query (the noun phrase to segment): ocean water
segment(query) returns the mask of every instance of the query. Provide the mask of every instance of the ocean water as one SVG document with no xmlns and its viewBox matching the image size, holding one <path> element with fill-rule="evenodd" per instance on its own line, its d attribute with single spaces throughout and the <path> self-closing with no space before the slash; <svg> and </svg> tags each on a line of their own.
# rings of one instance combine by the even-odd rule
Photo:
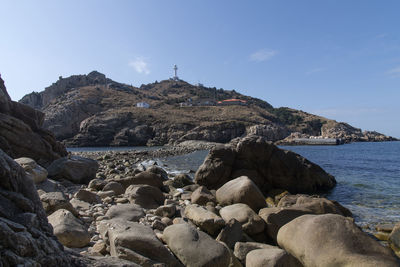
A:
<svg viewBox="0 0 400 267">
<path fill-rule="evenodd" d="M 338 146 L 284 146 L 280 148 L 294 151 L 320 166 L 335 177 L 337 181 L 337 186 L 330 192 L 324 195 L 328 199 L 336 200 L 352 211 L 358 225 L 373 225 L 384 222 L 400 222 L 400 142 L 383 142 L 381 143 L 355 143 Z M 200 166 L 209 151 L 198 151 L 185 155 L 171 157 L 159 160 L 159 164 L 165 164 L 167 169 L 171 172 L 183 172 L 191 174 Z"/>
</svg>

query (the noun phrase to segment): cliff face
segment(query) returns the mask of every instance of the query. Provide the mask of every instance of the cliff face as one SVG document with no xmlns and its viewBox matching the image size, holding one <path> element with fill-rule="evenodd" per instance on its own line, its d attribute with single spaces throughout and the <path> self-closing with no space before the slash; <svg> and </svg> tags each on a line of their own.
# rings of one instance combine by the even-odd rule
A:
<svg viewBox="0 0 400 267">
<path fill-rule="evenodd" d="M 52 133 L 42 127 L 45 114 L 26 105 L 12 101 L 7 92 L 3 81 L 0 77 L 0 148 L 9 155 L 14 158 L 21 157 L 29 157 L 34 159 L 40 164 L 46 166 L 56 159 L 66 155 L 65 147 L 58 142 L 56 140 Z"/>
<path fill-rule="evenodd" d="M 92 72 L 87 75 L 75 75 L 58 81 L 41 92 L 24 96 L 20 102 L 41 109 L 46 115 L 43 126 L 54 133 L 57 139 L 74 146 L 103 146 L 160 145 L 177 143 L 188 140 L 203 140 L 215 142 L 229 142 L 231 139 L 249 134 L 256 134 L 264 137 L 271 141 L 281 140 L 296 132 L 310 136 L 321 136 L 343 138 L 349 141 L 361 141 L 390 140 L 385 135 L 368 133 L 368 139 L 360 130 L 345 124 L 289 108 L 274 108 L 267 102 L 231 91 L 192 85 L 183 81 L 166 80 L 145 85 L 138 88 L 115 82 L 96 72 Z M 240 99 L 244 105 L 215 105 L 219 101 L 227 99 Z M 151 105 L 149 109 L 136 107 L 137 102 L 145 102 Z"/>
</svg>

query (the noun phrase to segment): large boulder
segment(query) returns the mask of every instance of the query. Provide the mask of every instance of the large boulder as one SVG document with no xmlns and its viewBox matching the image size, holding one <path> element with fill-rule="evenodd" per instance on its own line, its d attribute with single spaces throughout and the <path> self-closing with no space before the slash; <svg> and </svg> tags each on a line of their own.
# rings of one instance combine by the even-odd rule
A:
<svg viewBox="0 0 400 267">
<path fill-rule="evenodd" d="M 334 187 L 336 183 L 334 177 L 325 172 L 322 168 L 299 155 L 293 152 L 280 149 L 262 137 L 256 136 L 248 136 L 242 139 L 232 141 L 229 147 L 216 147 L 210 151 L 204 162 L 200 167 L 195 176 L 195 180 L 198 184 L 203 185 L 210 189 L 217 189 L 222 185 L 232 179 L 236 178 L 238 174 L 247 176 L 252 179 L 264 194 L 274 188 L 287 190 L 293 193 L 311 193 L 323 190 L 328 190 Z"/>
<path fill-rule="evenodd" d="M 21 158 L 15 159 L 16 162 L 21 165 L 28 174 L 33 180 L 36 184 L 44 181 L 47 177 L 48 173 L 46 169 L 36 163 L 35 160 L 28 158 L 25 157 Z"/>
<path fill-rule="evenodd" d="M 191 202 L 194 204 L 205 205 L 209 202 L 211 202 L 215 203 L 216 201 L 216 199 L 214 195 L 204 186 L 201 186 L 194 191 L 193 192 L 191 196 Z"/>
<path fill-rule="evenodd" d="M 208 189 L 217 189 L 225 183 L 229 181 L 232 170 L 232 166 L 235 160 L 235 151 L 231 147 L 227 146 L 218 146 L 211 150 L 205 159 L 203 164 L 199 168 L 195 174 L 195 182 L 201 185 L 205 185 Z"/>
<path fill-rule="evenodd" d="M 114 205 L 109 209 L 105 215 L 107 218 L 112 219 L 120 219 L 126 221 L 132 221 L 137 222 L 142 218 L 146 215 L 145 214 L 143 210 L 139 205 L 133 204 L 117 204 L 119 205 Z"/>
<path fill-rule="evenodd" d="M 130 186 L 131 185 L 136 185 L 143 184 L 152 186 L 157 187 L 161 189 L 163 185 L 164 180 L 160 174 L 157 174 L 152 172 L 146 171 L 144 171 L 132 177 L 126 177 L 116 181 L 120 183 L 121 184 L 126 188 Z"/>
<path fill-rule="evenodd" d="M 14 158 L 27 157 L 34 159 L 39 165 L 47 167 L 51 162 L 67 154 L 64 146 L 58 142 L 57 142 L 52 133 L 42 128 L 44 117 L 43 113 L 28 106 L 12 101 L 8 94 L 4 85 L 4 81 L 0 78 L 0 89 L 1 93 L 0 98 L 0 149 L 1 149 L 10 156 Z"/>
<path fill-rule="evenodd" d="M 245 176 L 242 176 L 228 182 L 216 191 L 216 198 L 218 203 L 222 205 L 229 205 L 237 203 L 242 203 L 246 204 L 254 210 L 257 211 L 262 208 L 266 206 L 266 202 L 264 197 L 262 193 L 258 188 L 254 182 Z"/>
<path fill-rule="evenodd" d="M 48 215 L 49 215 L 56 211 L 60 209 L 65 209 L 69 211 L 75 215 L 78 215 L 78 213 L 71 204 L 66 196 L 63 192 L 47 192 L 49 193 L 44 193 L 40 195 L 40 199 L 42 203 L 44 209 Z"/>
<path fill-rule="evenodd" d="M 165 228 L 163 235 L 163 239 L 171 250 L 185 266 L 201 266 L 208 267 L 216 266 L 225 267 L 229 266 L 230 260 L 230 254 L 228 248 L 216 241 L 204 232 L 196 230 L 195 228 L 186 223 L 172 225 Z"/>
<path fill-rule="evenodd" d="M 254 242 L 237 242 L 234 247 L 234 253 L 235 257 L 239 259 L 240 261 L 244 263 L 247 255 L 250 251 L 258 249 L 271 249 L 275 248 L 274 246 L 262 243 Z"/>
<path fill-rule="evenodd" d="M 392 248 L 396 253 L 398 255 L 400 255 L 400 223 L 397 223 L 392 230 L 389 236 L 389 238 L 388 240 Z"/>
<path fill-rule="evenodd" d="M 118 219 L 102 221 L 99 226 L 99 231 L 102 236 L 107 242 L 110 248 L 110 252 L 111 256 L 132 261 L 143 266 L 153 266 L 153 264 L 158 264 L 163 263 L 167 266 L 182 266 L 174 256 L 162 243 L 156 236 L 151 227 L 137 223 Z"/>
<path fill-rule="evenodd" d="M 90 241 L 90 236 L 87 229 L 81 221 L 75 217 L 72 213 L 67 210 L 63 209 L 59 209 L 52 214 L 48 217 L 49 223 L 53 226 L 54 234 L 58 239 L 64 246 L 74 248 L 78 248 L 85 247 Z"/>
<path fill-rule="evenodd" d="M 354 224 L 353 220 L 340 215 L 332 214 L 324 215 L 305 215 L 295 219 L 285 225 L 279 230 L 277 238 L 279 246 L 294 256 L 305 266 L 383 266 L 398 266 L 398 262 L 390 249 L 384 247 L 378 242 L 363 232 Z"/>
<path fill-rule="evenodd" d="M 125 194 L 129 200 L 131 204 L 137 204 L 146 209 L 155 209 L 164 204 L 165 197 L 159 188 L 153 186 L 147 185 L 131 185 L 126 189 Z"/>
<path fill-rule="evenodd" d="M 225 223 L 223 219 L 219 216 L 210 211 L 203 207 L 195 204 L 187 205 L 184 212 L 185 216 L 189 219 L 202 230 L 208 233 L 213 236 L 217 234 L 225 225 Z"/>
<path fill-rule="evenodd" d="M 54 161 L 51 165 L 47 168 L 49 177 L 50 177 L 56 180 L 65 179 L 70 181 L 76 184 L 87 184 L 96 177 L 96 173 L 100 165 L 95 160 L 78 156 L 67 156 Z"/>
<path fill-rule="evenodd" d="M 0 245 L 1 249 L 0 256 L 0 265 L 5 266 L 69 266 L 73 264 L 68 254 L 63 251 L 63 248 L 54 235 L 51 227 L 48 223 L 46 215 L 38 195 L 33 181 L 26 174 L 23 168 L 7 155 L 0 148 Z"/>
<path fill-rule="evenodd" d="M 251 209 L 248 205 L 242 203 L 238 203 L 221 208 L 220 213 L 221 217 L 226 221 L 224 222 L 228 222 L 232 219 L 235 219 L 241 223 L 243 231 L 249 235 L 255 235 L 263 232 L 265 227 L 265 223 L 261 217 Z"/>
</svg>

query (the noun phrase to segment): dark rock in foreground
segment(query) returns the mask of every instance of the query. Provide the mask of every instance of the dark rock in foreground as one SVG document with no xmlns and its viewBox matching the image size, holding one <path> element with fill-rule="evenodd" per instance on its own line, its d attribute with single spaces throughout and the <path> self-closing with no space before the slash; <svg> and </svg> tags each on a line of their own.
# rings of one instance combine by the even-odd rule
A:
<svg viewBox="0 0 400 267">
<path fill-rule="evenodd" d="M 23 169 L 0 149 L 0 266 L 12 266 L 23 265 L 36 266 L 40 264 L 42 266 L 72 266 L 72 260 L 63 250 L 62 246 L 57 240 L 53 234 L 53 230 L 48 221 L 35 187 L 33 180 L 28 177 Z"/>
<path fill-rule="evenodd" d="M 10 156 L 14 158 L 27 157 L 34 159 L 37 163 L 43 166 L 47 166 L 54 160 L 66 155 L 67 153 L 63 145 L 62 145 L 56 141 L 52 133 L 42 127 L 44 119 L 44 113 L 36 110 L 26 105 L 12 101 L 7 92 L 3 81 L 0 77 L 0 149 L 1 149 Z"/>
<path fill-rule="evenodd" d="M 248 176 L 259 187 L 264 194 L 269 191 L 277 188 L 287 190 L 293 193 L 312 193 L 320 191 L 332 189 L 336 183 L 336 179 L 317 165 L 309 161 L 296 153 L 280 149 L 263 138 L 256 136 L 251 136 L 231 142 L 229 146 L 219 147 L 212 149 L 207 157 L 196 173 L 195 178 L 196 183 L 206 186 L 211 189 L 217 189 L 228 181 L 241 176 Z"/>
</svg>

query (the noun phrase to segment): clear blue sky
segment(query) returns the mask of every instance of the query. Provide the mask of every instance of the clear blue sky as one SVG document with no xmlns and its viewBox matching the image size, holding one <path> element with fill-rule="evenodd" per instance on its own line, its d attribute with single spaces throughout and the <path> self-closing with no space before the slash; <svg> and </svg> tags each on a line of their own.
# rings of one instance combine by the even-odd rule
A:
<svg viewBox="0 0 400 267">
<path fill-rule="evenodd" d="M 138 86 L 142 84 L 172 77 L 172 65 L 177 63 L 179 77 L 191 83 L 201 82 L 207 86 L 235 90 L 244 94 L 264 99 L 275 107 L 286 106 L 306 111 L 349 123 L 364 130 L 376 130 L 389 135 L 400 137 L 400 27 L 400 1 L 347 0 L 237 1 L 194 0 L 176 1 L 127 1 L 75 0 L 61 1 L 0 0 L 0 71 L 12 98 L 17 101 L 28 92 L 41 91 L 62 76 L 88 73 L 93 70 L 98 70 L 114 80 Z"/>
</svg>

